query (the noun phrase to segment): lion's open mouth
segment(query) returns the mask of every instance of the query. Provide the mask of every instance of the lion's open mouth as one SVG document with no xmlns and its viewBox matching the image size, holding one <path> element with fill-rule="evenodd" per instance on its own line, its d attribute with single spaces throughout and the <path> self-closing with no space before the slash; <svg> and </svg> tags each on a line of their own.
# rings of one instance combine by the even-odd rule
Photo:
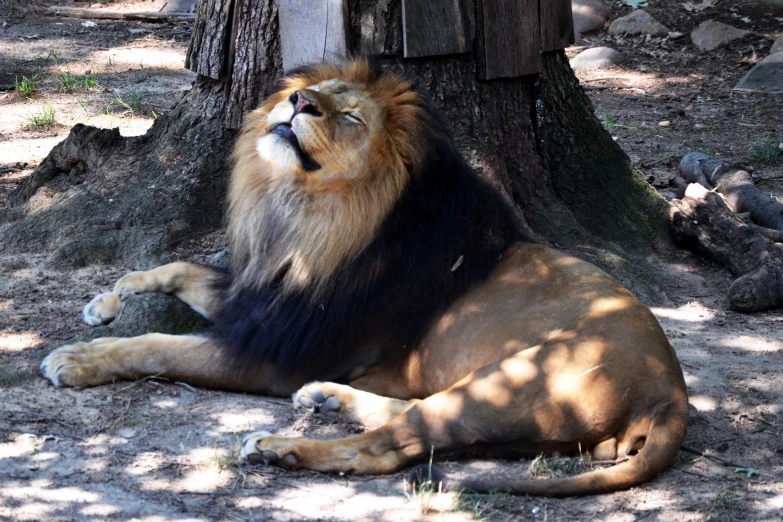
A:
<svg viewBox="0 0 783 522">
<path fill-rule="evenodd" d="M 303 150 L 295 133 L 289 123 L 280 123 L 271 129 L 270 133 L 275 134 L 286 140 L 295 150 L 302 166 L 305 171 L 315 171 L 320 169 L 321 165 L 310 156 L 307 152 Z"/>
</svg>

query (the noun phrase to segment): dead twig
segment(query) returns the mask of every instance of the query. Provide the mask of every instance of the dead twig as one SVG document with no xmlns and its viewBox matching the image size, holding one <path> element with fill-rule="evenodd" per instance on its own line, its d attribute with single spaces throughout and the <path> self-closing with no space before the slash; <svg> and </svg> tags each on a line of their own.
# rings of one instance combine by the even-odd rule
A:
<svg viewBox="0 0 783 522">
<path fill-rule="evenodd" d="M 74 430 L 75 428 L 74 426 L 66 422 L 59 419 L 40 416 L 37 416 L 27 412 L 19 412 L 29 418 L 27 419 L 12 420 L 12 422 L 17 422 L 21 423 L 30 422 L 53 422 L 61 425 L 69 429 Z"/>
<path fill-rule="evenodd" d="M 190 21 L 195 20 L 196 15 L 192 13 L 178 12 L 170 12 L 166 13 L 156 12 L 128 12 L 105 9 L 97 9 L 79 8 L 59 6 L 53 6 L 48 8 L 48 14 L 57 16 L 92 19 L 129 20 L 141 21 L 154 23 L 167 22 L 174 20 L 183 20 Z"/>
<path fill-rule="evenodd" d="M 725 442 L 729 442 L 734 441 L 739 439 L 741 437 L 731 437 L 733 438 L 729 438 L 716 441 L 710 442 L 698 448 L 698 452 L 699 451 L 706 449 L 707 447 L 717 445 Z"/>
<path fill-rule="evenodd" d="M 694 449 L 684 445 L 680 445 L 682 450 L 699 456 L 713 460 L 726 466 L 745 470 L 752 469 L 752 467 L 745 464 L 737 463 L 731 461 L 722 457 Z M 768 478 L 775 478 L 773 475 L 755 470 L 754 472 L 761 476 L 764 476 Z"/>
<path fill-rule="evenodd" d="M 87 440 L 82 437 L 75 435 L 66 433 L 58 432 L 40 432 L 7 428 L 0 427 L 0 432 L 13 433 L 23 434 L 36 436 L 43 437 L 51 437 L 68 438 L 83 442 Z"/>
<path fill-rule="evenodd" d="M 675 469 L 683 473 L 695 476 L 706 479 L 713 480 L 713 477 L 708 476 L 704 474 L 699 473 L 683 469 L 678 467 L 672 466 Z"/>
</svg>

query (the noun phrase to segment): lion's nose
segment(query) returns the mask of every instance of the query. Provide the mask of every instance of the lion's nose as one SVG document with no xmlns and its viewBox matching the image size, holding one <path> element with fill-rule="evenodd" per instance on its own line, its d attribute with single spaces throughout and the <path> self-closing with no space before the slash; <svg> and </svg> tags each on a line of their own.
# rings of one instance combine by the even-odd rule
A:
<svg viewBox="0 0 783 522">
<path fill-rule="evenodd" d="M 289 98 L 290 102 L 294 105 L 294 114 L 304 113 L 319 116 L 322 114 L 318 110 L 318 103 L 309 97 L 301 90 L 296 90 Z"/>
</svg>

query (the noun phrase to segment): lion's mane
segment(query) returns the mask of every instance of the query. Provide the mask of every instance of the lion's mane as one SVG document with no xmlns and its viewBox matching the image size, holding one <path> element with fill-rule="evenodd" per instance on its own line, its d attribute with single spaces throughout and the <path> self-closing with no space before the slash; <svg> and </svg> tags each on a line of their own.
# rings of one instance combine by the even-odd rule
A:
<svg viewBox="0 0 783 522">
<path fill-rule="evenodd" d="M 281 89 L 247 119 L 236 148 L 229 202 L 229 228 L 235 249 L 222 307 L 212 331 L 243 369 L 261 362 L 272 362 L 282 371 L 338 380 L 349 370 L 339 364 L 346 360 L 374 362 L 404 355 L 416 346 L 434 318 L 476 282 L 485 279 L 511 244 L 525 239 L 513 210 L 499 193 L 475 175 L 456 150 L 440 118 L 407 81 L 394 74 L 381 73 L 361 61 L 343 65 L 311 67 L 284 80 Z M 254 153 L 255 132 L 273 106 L 292 91 L 333 77 L 361 87 L 383 105 L 388 139 L 374 145 L 371 166 L 381 172 L 365 187 L 335 187 L 336 194 L 310 193 L 298 189 L 302 181 L 276 182 L 260 167 Z"/>
</svg>

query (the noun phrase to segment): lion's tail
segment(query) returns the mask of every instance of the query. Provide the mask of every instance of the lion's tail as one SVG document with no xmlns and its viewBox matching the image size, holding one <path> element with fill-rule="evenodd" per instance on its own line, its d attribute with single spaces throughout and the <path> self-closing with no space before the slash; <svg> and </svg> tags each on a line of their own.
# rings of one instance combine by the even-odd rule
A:
<svg viewBox="0 0 783 522">
<path fill-rule="evenodd" d="M 666 468 L 676 455 L 684 438 L 688 413 L 686 400 L 684 404 L 672 404 L 658 410 L 651 421 L 650 428 L 644 445 L 635 456 L 614 466 L 574 476 L 544 480 L 528 479 L 520 480 L 485 477 L 476 477 L 460 480 L 453 480 L 443 477 L 432 477 L 436 481 L 442 480 L 444 489 L 449 490 L 463 489 L 480 493 L 499 492 L 557 497 L 585 495 L 602 493 L 629 488 L 650 480 Z"/>
</svg>

